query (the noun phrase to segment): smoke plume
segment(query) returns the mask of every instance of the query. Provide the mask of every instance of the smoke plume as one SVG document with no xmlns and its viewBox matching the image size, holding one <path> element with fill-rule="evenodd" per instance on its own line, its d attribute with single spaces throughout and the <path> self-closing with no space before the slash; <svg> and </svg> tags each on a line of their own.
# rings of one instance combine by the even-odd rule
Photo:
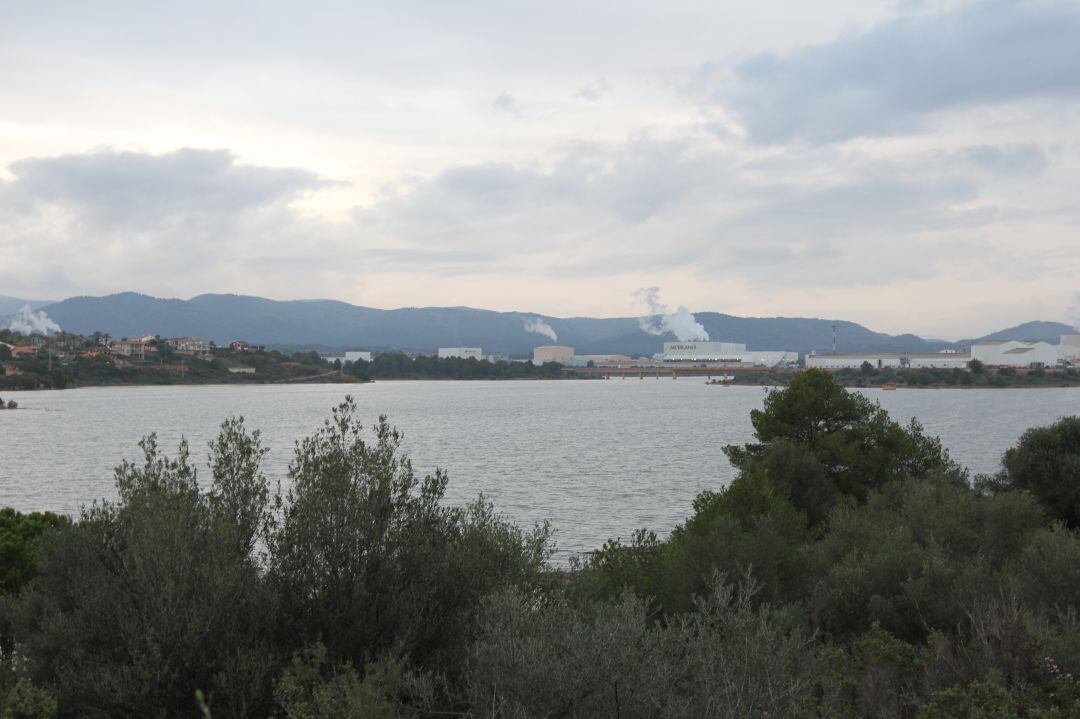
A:
<svg viewBox="0 0 1080 719">
<path fill-rule="evenodd" d="M 545 336 L 554 341 L 558 340 L 557 334 L 550 325 L 538 317 L 527 319 L 524 323 L 524 328 L 527 332 L 540 334 Z"/>
<path fill-rule="evenodd" d="M 1076 293 L 1074 296 L 1074 303 L 1068 312 L 1067 321 L 1073 325 L 1074 330 L 1078 333 L 1080 333 L 1080 293 Z"/>
<path fill-rule="evenodd" d="M 657 335 L 672 334 L 680 341 L 706 341 L 710 339 L 707 331 L 684 306 L 679 306 L 674 313 L 669 313 L 667 306 L 659 300 L 659 286 L 638 289 L 634 294 L 635 300 L 647 308 L 647 313 L 639 318 L 639 325 L 642 330 L 650 334 Z"/>
<path fill-rule="evenodd" d="M 8 327 L 12 332 L 26 335 L 37 334 L 47 335 L 53 332 L 60 332 L 61 328 L 58 324 L 48 317 L 45 311 L 33 312 L 29 305 L 24 305 L 12 318 Z"/>
</svg>

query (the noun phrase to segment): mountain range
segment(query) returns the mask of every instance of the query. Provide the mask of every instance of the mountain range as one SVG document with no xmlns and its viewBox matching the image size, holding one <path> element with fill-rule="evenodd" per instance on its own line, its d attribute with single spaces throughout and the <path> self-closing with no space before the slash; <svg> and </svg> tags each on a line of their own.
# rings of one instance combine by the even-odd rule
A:
<svg viewBox="0 0 1080 719">
<path fill-rule="evenodd" d="M 463 307 L 377 309 L 329 300 L 280 301 L 232 294 L 203 294 L 187 300 L 158 298 L 127 292 L 99 297 L 75 297 L 51 304 L 33 303 L 66 330 L 82 334 L 100 330 L 117 338 L 149 334 L 165 336 L 200 336 L 221 344 L 237 339 L 283 348 L 403 350 L 429 353 L 439 347 L 458 346 L 482 347 L 485 352 L 528 353 L 537 345 L 555 343 L 550 337 L 526 330 L 526 324 L 536 320 L 546 323 L 557 336 L 558 343 L 573 346 L 578 354 L 619 354 L 652 355 L 675 337 L 654 335 L 643 330 L 638 317 L 598 318 L 559 318 L 525 312 L 501 312 Z M 840 353 L 922 351 L 967 347 L 979 338 L 957 342 L 925 339 L 912 334 L 893 335 L 876 332 L 854 322 L 814 318 L 786 317 L 741 317 L 715 312 L 696 312 L 695 317 L 714 340 L 745 343 L 751 350 L 831 351 L 833 322 L 837 324 L 837 348 Z M 985 338 L 1043 339 L 1056 342 L 1060 334 L 1074 331 L 1068 325 L 1054 322 L 1032 322 L 998 331 Z M 1 297 L 0 314 L 7 314 L 27 301 Z"/>
</svg>

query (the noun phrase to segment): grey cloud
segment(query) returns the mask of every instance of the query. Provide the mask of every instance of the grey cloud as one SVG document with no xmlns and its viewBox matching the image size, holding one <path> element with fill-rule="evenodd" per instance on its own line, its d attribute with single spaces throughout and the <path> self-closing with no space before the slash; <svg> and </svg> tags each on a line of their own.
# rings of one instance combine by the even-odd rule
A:
<svg viewBox="0 0 1080 719">
<path fill-rule="evenodd" d="M 574 95 L 580 99 L 592 102 L 596 102 L 612 91 L 612 86 L 606 81 L 601 79 L 588 83 L 577 90 Z"/>
<path fill-rule="evenodd" d="M 25 159 L 11 164 L 9 170 L 16 178 L 3 187 L 3 195 L 10 203 L 55 205 L 82 214 L 89 223 L 100 227 L 132 225 L 162 225 L 178 218 L 204 218 L 232 216 L 239 212 L 277 205 L 290 201 L 306 191 L 320 189 L 334 184 L 307 170 L 292 168 L 273 168 L 239 164 L 231 153 L 223 150 L 182 149 L 161 155 L 105 150 L 89 153 Z"/>
<path fill-rule="evenodd" d="M 474 263 L 456 263 L 441 252 L 482 248 L 491 266 L 529 269 L 568 279 L 689 268 L 714 276 L 774 277 L 799 286 L 852 285 L 931 276 L 939 271 L 935 259 L 954 260 L 947 248 L 933 253 L 930 260 L 913 244 L 925 238 L 950 232 L 954 239 L 1001 219 L 1009 209 L 979 202 L 985 182 L 994 180 L 963 152 L 943 159 L 940 153 L 918 153 L 887 162 L 825 146 L 799 155 L 794 161 L 802 170 L 785 183 L 776 182 L 793 169 L 774 156 L 757 163 L 724 151 L 700 137 L 675 140 L 636 139 L 618 145 L 574 145 L 549 169 L 497 163 L 450 168 L 397 198 L 356 211 L 364 235 L 399 240 L 410 247 L 410 255 L 394 254 L 448 272 Z M 1021 157 L 1033 153 L 1009 147 L 972 150 L 976 158 Z"/>
<path fill-rule="evenodd" d="M 460 224 L 474 226 L 521 213 L 546 211 L 557 208 L 605 212 L 631 224 L 645 222 L 666 207 L 676 204 L 705 187 L 715 188 L 731 175 L 725 156 L 712 150 L 703 151 L 686 141 L 641 138 L 613 146 L 582 142 L 571 147 L 551 168 L 517 167 L 507 163 L 490 163 L 453 167 L 418 185 L 404 195 L 354 212 L 360 224 L 403 221 L 433 225 Z M 432 236 L 441 239 L 442 232 Z"/>
<path fill-rule="evenodd" d="M 62 273 L 46 282 L 59 293 L 99 288 L 104 291 L 131 288 L 135 282 L 149 281 L 162 288 L 204 287 L 212 290 L 216 279 L 226 287 L 241 277 L 250 282 L 270 281 L 271 275 L 255 268 L 253 262 L 285 259 L 292 269 L 274 273 L 279 283 L 307 266 L 307 257 L 342 257 L 342 237 L 328 224 L 300 216 L 289 204 L 302 194 L 334 184 L 305 169 L 276 168 L 239 164 L 230 152 L 186 149 L 162 155 L 109 151 L 25 159 L 9 165 L 14 179 L 0 183 L 0 252 L 11 259 L 0 266 L 0 286 L 10 285 L 47 267 L 62 269 Z"/>
<path fill-rule="evenodd" d="M 827 142 L 868 135 L 888 135 L 921 129 L 929 113 L 957 107 L 1014 101 L 1043 96 L 1080 96 L 1080 8 L 1073 2 L 993 0 L 972 4 L 950 12 L 904 16 L 865 32 L 844 36 L 830 43 L 802 48 L 784 57 L 765 53 L 740 62 L 726 79 L 712 66 L 702 70 L 708 82 L 717 82 L 710 99 L 738 113 L 753 141 L 772 143 L 801 139 L 813 142 Z"/>
<path fill-rule="evenodd" d="M 1034 176 L 1041 174 L 1047 170 L 1051 163 L 1050 153 L 1039 145 L 1028 143 L 1004 145 L 981 145 L 966 147 L 961 153 L 964 158 L 986 171 L 1005 175 Z"/>
<path fill-rule="evenodd" d="M 515 116 L 519 115 L 519 110 L 516 100 L 509 92 L 503 91 L 496 96 L 492 102 L 492 111 L 497 114 L 505 114 Z"/>
</svg>

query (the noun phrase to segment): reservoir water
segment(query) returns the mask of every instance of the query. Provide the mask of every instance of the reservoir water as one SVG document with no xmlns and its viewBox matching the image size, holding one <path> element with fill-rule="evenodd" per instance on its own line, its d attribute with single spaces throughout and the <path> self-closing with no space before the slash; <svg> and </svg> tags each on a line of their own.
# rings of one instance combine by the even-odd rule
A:
<svg viewBox="0 0 1080 719">
<path fill-rule="evenodd" d="M 522 523 L 551 519 L 560 551 L 577 552 L 596 548 L 610 537 L 625 537 L 644 526 L 663 534 L 685 518 L 698 491 L 726 485 L 734 475 L 720 448 L 753 439 L 749 411 L 762 405 L 763 388 L 705 386 L 702 379 L 657 380 L 469 382 L 382 382 L 365 385 L 307 385 L 124 387 L 9 393 L 26 411 L 0 412 L 0 504 L 24 511 L 49 510 L 73 514 L 92 499 L 114 497 L 112 470 L 123 458 L 139 459 L 138 439 L 156 431 L 160 446 L 172 453 L 182 435 L 190 441 L 193 457 L 205 468 L 206 445 L 225 416 L 244 415 L 248 427 L 260 429 L 270 452 L 263 467 L 273 483 L 285 484 L 294 441 L 317 428 L 347 393 L 353 395 L 369 424 L 382 412 L 405 434 L 404 446 L 419 474 L 439 466 L 449 473 L 448 501 L 460 504 L 483 492 L 501 512 Z M 914 416 L 975 474 L 996 471 L 1001 455 L 1026 429 L 1080 412 L 1080 389 L 865 391 L 904 424 Z"/>
</svg>

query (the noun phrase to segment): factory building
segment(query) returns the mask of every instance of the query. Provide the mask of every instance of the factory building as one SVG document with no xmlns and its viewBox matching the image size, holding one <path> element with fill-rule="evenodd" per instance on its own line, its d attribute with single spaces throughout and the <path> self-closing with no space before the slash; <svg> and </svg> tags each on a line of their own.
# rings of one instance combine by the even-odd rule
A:
<svg viewBox="0 0 1080 719">
<path fill-rule="evenodd" d="M 537 363 L 552 362 L 567 363 L 574 359 L 574 348 L 569 346 L 551 345 L 535 347 L 533 351 L 533 362 Z"/>
<path fill-rule="evenodd" d="M 746 352 L 746 345 L 741 343 L 725 342 L 664 342 L 662 357 L 664 361 L 724 362 L 738 362 Z"/>
<path fill-rule="evenodd" d="M 472 358 L 478 360 L 482 359 L 482 352 L 481 348 L 467 347 L 448 347 L 438 349 L 438 356 L 440 359 L 453 358 L 467 359 Z"/>
<path fill-rule="evenodd" d="M 325 353 L 320 353 L 320 357 L 325 361 L 329 363 L 339 361 L 343 364 L 362 360 L 368 362 L 372 361 L 372 353 L 368 351 L 345 351 L 347 352 Z"/>
<path fill-rule="evenodd" d="M 778 366 L 798 363 L 798 353 L 786 351 L 748 351 L 745 344 L 729 342 L 665 342 L 660 359 L 666 362 L 734 363 L 761 366 Z"/>
<path fill-rule="evenodd" d="M 879 353 L 840 355 L 807 355 L 806 366 L 810 368 L 837 369 L 860 369 L 864 363 L 869 363 L 873 369 L 891 368 L 966 368 L 971 359 L 971 353 L 952 351 L 943 351 L 935 353 Z"/>
<path fill-rule="evenodd" d="M 1042 341 L 986 340 L 972 346 L 970 356 L 988 366 L 1003 366 L 1023 368 L 1053 367 L 1059 363 L 1059 347 Z"/>
<path fill-rule="evenodd" d="M 574 355 L 572 359 L 562 363 L 574 367 L 587 367 L 591 361 L 593 366 L 600 367 L 613 367 L 626 366 L 632 363 L 637 363 L 637 360 L 627 355 Z"/>
</svg>

